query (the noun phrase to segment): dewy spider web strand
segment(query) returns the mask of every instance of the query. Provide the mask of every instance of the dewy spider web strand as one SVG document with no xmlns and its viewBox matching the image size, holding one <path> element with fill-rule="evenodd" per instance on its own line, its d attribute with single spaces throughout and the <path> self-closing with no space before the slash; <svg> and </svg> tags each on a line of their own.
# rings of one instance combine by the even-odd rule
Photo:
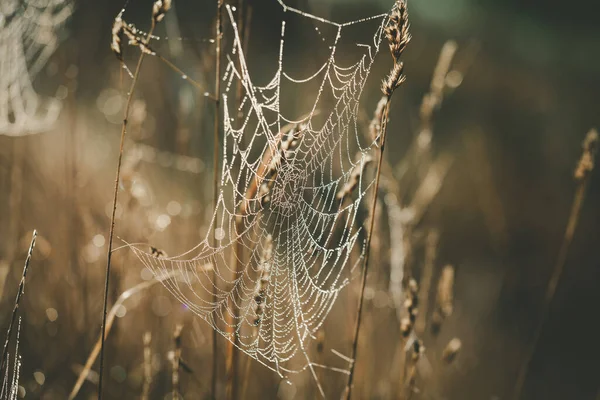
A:
<svg viewBox="0 0 600 400">
<path fill-rule="evenodd" d="M 386 14 L 344 23 L 333 22 L 287 6 L 278 0 L 286 14 L 282 22 L 277 71 L 265 86 L 255 85 L 249 71 L 232 8 L 226 6 L 234 38 L 223 78 L 223 131 L 221 179 L 217 203 L 205 239 L 189 251 L 174 257 L 160 258 L 138 245 L 131 245 L 132 251 L 158 278 L 176 270 L 180 277 L 163 280 L 163 284 L 175 297 L 241 350 L 281 376 L 310 369 L 316 379 L 315 366 L 347 373 L 348 360 L 342 357 L 345 367 L 328 367 L 313 363 L 309 356 L 309 348 L 342 289 L 357 275 L 366 244 L 359 223 L 359 210 L 373 185 L 373 178 L 362 173 L 356 178 L 356 169 L 363 170 L 376 143 L 361 144 L 357 118 L 360 97 L 382 40 L 383 29 L 389 21 Z M 307 77 L 298 78 L 285 71 L 286 20 L 293 16 L 308 19 L 334 31 L 327 60 Z M 378 24 L 372 43 L 355 45 L 353 52 L 359 53 L 358 61 L 336 66 L 336 51 L 346 27 L 370 21 Z M 284 84 L 314 83 L 317 87 L 310 111 L 301 118 L 282 112 L 280 99 L 294 95 L 285 91 Z M 228 99 L 236 89 L 235 82 L 241 82 L 242 96 L 233 108 Z M 339 200 L 338 193 L 354 179 L 352 194 Z M 235 127 L 233 116 L 243 115 Z M 213 228 L 216 238 L 214 247 L 211 238 Z M 269 258 L 263 256 L 270 247 Z M 237 245 L 242 251 L 234 253 Z M 231 254 L 238 258 L 233 262 Z"/>
<path fill-rule="evenodd" d="M 61 107 L 60 100 L 54 98 L 42 99 L 34 90 L 32 82 L 54 52 L 58 44 L 57 32 L 73 12 L 73 5 L 71 0 L 1 0 L 0 5 L 0 135 L 19 136 L 45 131 L 51 127 L 57 118 Z"/>
</svg>

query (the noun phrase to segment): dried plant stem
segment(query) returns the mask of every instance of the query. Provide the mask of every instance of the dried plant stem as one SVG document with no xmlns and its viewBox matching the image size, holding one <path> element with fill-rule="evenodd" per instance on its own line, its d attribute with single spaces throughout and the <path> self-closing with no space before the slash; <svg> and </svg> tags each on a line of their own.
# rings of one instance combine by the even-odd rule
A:
<svg viewBox="0 0 600 400">
<path fill-rule="evenodd" d="M 228 318 L 230 322 L 228 327 L 229 333 L 232 336 L 226 344 L 226 388 L 225 399 L 237 399 L 237 388 L 238 358 L 237 347 L 239 343 L 238 335 L 236 335 L 235 328 L 239 314 L 239 309 L 236 304 L 235 296 L 232 293 L 231 304 L 232 312 Z M 235 277 L 243 270 L 242 256 L 243 247 L 238 236 L 232 252 L 233 262 L 235 269 Z M 236 235 L 241 231 L 242 227 L 240 222 L 236 221 Z"/>
<path fill-rule="evenodd" d="M 158 283 L 174 277 L 178 275 L 178 273 L 172 272 L 163 275 L 154 280 L 143 282 L 132 287 L 121 294 L 108 313 L 105 328 L 104 337 L 109 334 L 114 322 L 119 307 L 130 297 L 145 290 Z M 101 352 L 102 340 L 102 336 L 100 336 L 96 342 L 83 368 L 80 373 L 76 382 L 68 398 L 69 400 L 73 400 L 78 394 L 81 387 L 88 376 L 96 359 Z"/>
<path fill-rule="evenodd" d="M 404 157 L 396 169 L 398 177 L 399 186 L 405 190 L 410 186 L 415 184 L 418 177 L 407 174 L 415 168 L 418 174 L 422 173 L 424 168 L 428 166 L 431 157 L 430 150 L 433 131 L 434 114 L 441 106 L 447 86 L 447 78 L 453 59 L 458 47 L 455 41 L 450 40 L 445 43 L 442 48 L 430 83 L 430 88 L 429 92 L 425 94 L 422 100 L 419 113 L 420 119 L 420 125 L 416 136 L 411 144 L 406 157 Z"/>
<path fill-rule="evenodd" d="M 244 372 L 242 384 L 242 388 L 240 392 L 241 398 L 244 399 L 248 398 L 247 395 L 247 391 L 250 373 L 251 370 L 252 360 L 250 357 L 246 357 L 246 361 L 244 365 Z"/>
<path fill-rule="evenodd" d="M 415 331 L 418 336 L 420 336 L 424 333 L 426 325 L 430 290 L 433 277 L 433 270 L 434 270 L 439 240 L 439 232 L 432 228 L 428 233 L 426 241 L 425 260 L 420 278 L 419 293 L 418 299 L 419 301 L 419 311 L 415 325 Z"/>
<path fill-rule="evenodd" d="M 375 218 L 375 210 L 377 202 L 377 198 L 383 154 L 387 129 L 387 121 L 389 110 L 390 97 L 388 97 L 387 102 L 384 108 L 382 119 L 381 138 L 381 145 L 379 149 L 378 162 L 375 179 L 374 192 L 371 205 L 370 226 L 368 233 L 365 255 L 365 263 L 364 270 L 361 277 L 361 285 L 359 301 L 353 339 L 352 353 L 350 357 L 353 361 L 350 367 L 350 371 L 346 387 L 346 393 L 345 398 L 349 400 L 351 397 L 358 343 L 364 298 L 364 292 L 366 287 L 366 283 L 369 264 L 369 252 Z"/>
<path fill-rule="evenodd" d="M 4 370 L 6 366 L 8 346 L 9 344 L 19 307 L 20 301 L 24 293 L 27 273 L 31 259 L 37 235 L 37 231 L 34 230 L 31 242 L 25 262 L 21 280 L 20 281 L 13 309 L 9 326 L 7 331 L 6 338 L 2 352 L 1 364 L 0 365 L 0 376 L 3 376 Z"/>
<path fill-rule="evenodd" d="M 178 324 L 175 328 L 173 336 L 174 344 L 174 349 L 172 363 L 172 398 L 177 400 L 181 399 L 180 390 L 180 383 L 179 374 L 181 355 L 182 350 L 181 347 L 181 336 L 183 325 Z"/>
<path fill-rule="evenodd" d="M 148 400 L 149 398 L 150 390 L 152 382 L 152 354 L 150 344 L 151 346 L 152 336 L 150 331 L 146 331 L 143 336 L 143 343 L 144 347 L 143 354 L 144 359 L 143 368 L 144 378 L 141 397 L 140 396 L 141 400 Z"/>
<path fill-rule="evenodd" d="M 215 73 L 215 104 L 214 127 L 213 141 L 214 145 L 213 152 L 213 206 L 216 211 L 218 197 L 218 188 L 219 146 L 220 116 L 221 101 L 220 92 L 222 36 L 222 14 L 223 0 L 217 0 L 216 29 Z M 217 330 L 213 328 L 212 335 L 212 363 L 211 394 L 216 399 L 217 373 L 217 353 L 218 349 L 217 344 Z M 215 234 L 216 226 L 213 225 L 212 240 L 213 247 L 216 247 L 216 239 Z M 212 273 L 213 284 L 216 286 L 217 282 L 216 265 Z M 214 289 L 212 299 L 213 303 L 216 303 L 216 288 Z"/>
<path fill-rule="evenodd" d="M 402 397 L 407 400 L 411 399 L 413 394 L 415 391 L 416 378 L 417 370 L 417 364 L 425 350 L 422 343 L 419 339 L 415 339 L 412 346 L 410 361 L 409 365 L 407 365 L 404 371 L 405 375 L 404 381 L 406 382 L 406 387 L 401 387 L 401 394 L 406 393 Z"/>
<path fill-rule="evenodd" d="M 385 29 L 385 34 L 388 40 L 390 50 L 394 63 L 389 75 L 383 82 L 382 91 L 385 96 L 385 103 L 382 108 L 380 128 L 380 133 L 378 137 L 379 147 L 378 157 L 374 188 L 370 212 L 369 227 L 366 244 L 364 269 L 361 279 L 361 287 L 352 347 L 351 357 L 352 361 L 345 390 L 345 399 L 350 400 L 352 392 L 358 342 L 362 317 L 363 304 L 369 265 L 370 244 L 372 240 L 379 186 L 386 140 L 388 118 L 391 98 L 395 90 L 404 82 L 403 67 L 400 57 L 410 39 L 407 8 L 405 0 L 397 0 L 396 5 L 390 16 L 389 24 Z"/>
<path fill-rule="evenodd" d="M 590 173 L 593 168 L 594 158 L 598 143 L 598 135 L 596 131 L 592 129 L 588 134 L 584 142 L 584 151 L 575 174 L 575 178 L 578 182 L 567 225 L 563 239 L 552 274 L 547 286 L 540 318 L 535 329 L 532 341 L 526 351 L 525 357 L 519 370 L 513 395 L 514 400 L 520 399 L 531 362 L 548 316 L 555 293 L 566 263 L 568 253 L 580 215 L 587 188 Z"/>
<path fill-rule="evenodd" d="M 100 360 L 98 390 L 98 400 L 102 400 L 102 391 L 105 341 L 106 330 L 109 287 L 111 264 L 116 211 L 118 199 L 118 192 L 125 138 L 128 120 L 134 92 L 138 79 L 145 53 L 141 51 L 129 90 L 125 108 L 120 140 L 119 152 L 113 196 L 113 203 L 108 243 L 107 260 L 105 278 L 103 308 L 103 315 L 100 340 Z M 152 24 L 145 41 L 149 42 L 155 27 L 155 22 L 152 18 Z"/>
</svg>

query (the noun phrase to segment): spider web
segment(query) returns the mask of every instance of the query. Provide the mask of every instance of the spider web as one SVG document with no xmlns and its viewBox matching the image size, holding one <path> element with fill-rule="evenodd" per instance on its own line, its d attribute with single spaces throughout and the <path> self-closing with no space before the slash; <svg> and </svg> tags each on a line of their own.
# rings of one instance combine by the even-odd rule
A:
<svg viewBox="0 0 600 400">
<path fill-rule="evenodd" d="M 224 76 L 222 168 L 218 201 L 205 239 L 194 248 L 176 257 L 166 257 L 136 245 L 130 245 L 133 251 L 146 267 L 159 277 L 175 272 L 180 275 L 163 281 L 167 289 L 180 301 L 246 354 L 278 373 L 281 377 L 310 368 L 325 367 L 310 361 L 309 348 L 342 289 L 359 273 L 366 242 L 361 213 L 374 180 L 363 173 L 375 141 L 365 143 L 358 124 L 359 100 L 380 45 L 387 18 L 384 14 L 345 23 L 330 21 L 293 8 L 278 0 L 283 12 L 276 72 L 262 85 L 255 83 L 249 71 L 232 8 L 226 6 L 234 36 Z M 308 21 L 319 36 L 327 52 L 324 62 L 309 76 L 298 78 L 287 72 L 293 65 L 286 64 L 287 24 L 293 19 Z M 348 29 L 360 28 L 364 38 L 364 23 L 374 34 L 367 44 L 351 43 L 352 52 L 337 54 L 340 43 Z M 312 87 L 306 96 L 309 105 L 301 117 L 284 109 L 285 100 L 299 93 L 292 88 Z M 235 101 L 237 84 L 242 86 L 241 101 Z M 211 246 L 214 229 L 216 246 Z M 343 368 L 326 367 L 343 372 Z"/>
<path fill-rule="evenodd" d="M 39 132 L 49 129 L 57 118 L 60 110 L 60 101 L 55 98 L 42 100 L 33 88 L 32 81 L 54 52 L 58 44 L 57 31 L 74 10 L 70 0 L 1 0 L 0 5 L 0 134 L 11 136 L 19 136 Z"/>
</svg>

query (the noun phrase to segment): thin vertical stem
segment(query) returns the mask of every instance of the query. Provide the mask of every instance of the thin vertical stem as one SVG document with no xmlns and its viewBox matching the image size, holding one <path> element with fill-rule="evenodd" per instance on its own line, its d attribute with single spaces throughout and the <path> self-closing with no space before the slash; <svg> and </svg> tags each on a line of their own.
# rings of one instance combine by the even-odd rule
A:
<svg viewBox="0 0 600 400">
<path fill-rule="evenodd" d="M 434 229 L 430 229 L 427 235 L 425 253 L 425 260 L 421 274 L 420 280 L 418 300 L 419 310 L 415 324 L 415 331 L 420 338 L 425 330 L 427 323 L 427 319 L 429 300 L 429 296 L 435 264 L 439 239 L 439 235 L 438 231 Z"/>
<path fill-rule="evenodd" d="M 182 399 L 180 392 L 180 380 L 179 373 L 182 349 L 181 348 L 181 336 L 183 325 L 178 324 L 175 329 L 173 335 L 174 343 L 174 347 L 172 363 L 172 383 L 173 399 L 179 400 Z"/>
<path fill-rule="evenodd" d="M 150 390 L 152 382 L 152 353 L 151 346 L 152 336 L 150 331 L 146 331 L 143 336 L 143 359 L 144 357 L 143 365 L 143 369 L 144 379 L 142 389 L 141 400 L 148 400 L 149 398 Z"/>
<path fill-rule="evenodd" d="M 588 183 L 590 173 L 593 167 L 595 153 L 598 140 L 598 135 L 596 131 L 592 129 L 588 134 L 584 143 L 584 151 L 575 174 L 575 178 L 579 181 L 575 194 L 565 232 L 553 271 L 546 290 L 541 316 L 535 329 L 533 339 L 529 347 L 527 348 L 525 357 L 519 371 L 513 395 L 513 400 L 519 400 L 521 396 L 530 365 L 549 313 L 556 291 L 559 282 L 565 267 L 568 253 L 579 219 Z"/>
<path fill-rule="evenodd" d="M 213 155 L 213 206 L 216 211 L 218 197 L 218 191 L 219 143 L 220 119 L 221 98 L 220 94 L 221 72 L 222 29 L 222 12 L 223 0 L 217 0 L 216 31 L 215 72 L 215 102 L 214 131 L 213 140 L 214 144 Z M 212 354 L 213 352 L 212 367 L 211 390 L 213 398 L 216 398 L 217 375 L 217 353 L 218 349 L 217 344 L 217 330 L 213 328 L 212 337 Z M 216 264 L 213 269 L 212 276 L 213 284 L 217 286 Z M 213 224 L 212 241 L 213 247 L 216 247 L 215 226 Z M 212 301 L 216 304 L 216 286 L 213 292 Z"/>
<path fill-rule="evenodd" d="M 361 279 L 361 287 L 356 322 L 354 332 L 354 337 L 352 350 L 350 358 L 353 360 L 351 364 L 347 383 L 345 396 L 346 400 L 350 400 L 352 392 L 353 381 L 356 362 L 356 357 L 361 323 L 364 298 L 364 293 L 366 285 L 369 263 L 370 246 L 372 238 L 375 216 L 375 211 L 377 203 L 378 192 L 383 155 L 387 130 L 387 122 L 389 111 L 390 100 L 391 96 L 387 96 L 385 105 L 382 113 L 381 130 L 381 134 L 377 168 L 375 178 L 374 193 L 372 198 L 369 228 L 367 239 L 365 255 L 365 264 Z"/>
<path fill-rule="evenodd" d="M 105 343 L 109 285 L 114 232 L 116 211 L 118 199 L 118 191 L 123 154 L 127 125 L 134 92 L 144 58 L 145 53 L 142 51 L 139 57 L 130 87 L 125 108 L 120 140 L 119 154 L 118 158 L 113 196 L 113 206 L 112 210 L 108 244 L 107 259 L 105 278 L 103 306 L 103 315 L 101 331 L 100 365 L 99 369 L 98 392 L 98 400 L 102 400 L 102 391 Z M 145 39 L 146 44 L 150 39 L 155 27 L 155 22 L 153 17 L 151 27 Z"/>
<path fill-rule="evenodd" d="M 31 242 L 25 262 L 21 280 L 18 289 L 12 314 L 9 326 L 7 332 L 5 343 L 2 351 L 2 355 L 0 367 L 0 376 L 4 376 L 2 374 L 6 365 L 8 347 L 10 339 L 18 311 L 20 302 L 25 289 L 26 277 L 34 248 L 37 235 L 37 231 L 34 229 Z"/>
<path fill-rule="evenodd" d="M 250 0 L 238 0 L 238 19 L 237 23 L 239 32 L 241 31 L 242 35 L 241 37 L 243 53 L 248 54 L 248 47 L 252 13 L 252 6 Z M 245 399 L 251 368 L 252 359 L 250 357 L 246 357 L 244 361 L 244 372 L 242 378 L 240 394 L 240 398 Z M 242 101 L 243 95 L 243 85 L 241 80 L 237 83 L 236 98 L 236 107 L 239 107 Z M 234 399 L 238 397 L 238 389 L 234 386 L 232 388 L 232 396 Z M 244 135 L 240 139 L 240 145 L 243 149 L 246 147 Z M 233 371 L 234 375 L 234 379 L 236 379 L 239 371 L 238 366 L 234 364 L 235 371 Z M 240 122 L 243 117 L 243 112 L 240 108 L 238 112 L 237 117 Z M 241 249 L 243 256 L 243 247 L 236 244 L 236 252 L 238 247 Z M 232 379 L 232 386 L 234 383 Z M 240 266 L 237 270 L 239 271 Z"/>
<path fill-rule="evenodd" d="M 350 369 L 345 391 L 345 399 L 350 400 L 352 392 L 357 350 L 363 309 L 364 295 L 368 273 L 371 242 L 373 235 L 379 186 L 387 133 L 387 127 L 391 98 L 395 90 L 404 82 L 403 64 L 399 59 L 411 38 L 409 30 L 406 0 L 397 0 L 395 7 L 389 17 L 389 22 L 385 29 L 385 35 L 388 40 L 390 51 L 394 64 L 388 76 L 383 82 L 381 90 L 384 94 L 384 103 L 381 114 L 380 135 L 375 137 L 376 142 L 379 142 L 378 160 L 375 178 L 374 190 L 370 212 L 370 220 L 365 252 L 365 262 L 361 280 L 361 288 L 352 348 Z"/>
</svg>

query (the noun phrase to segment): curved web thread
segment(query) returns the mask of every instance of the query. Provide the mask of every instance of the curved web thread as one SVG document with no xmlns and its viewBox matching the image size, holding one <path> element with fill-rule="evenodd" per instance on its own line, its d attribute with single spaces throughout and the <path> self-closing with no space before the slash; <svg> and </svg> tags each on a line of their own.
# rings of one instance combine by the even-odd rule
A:
<svg viewBox="0 0 600 400">
<path fill-rule="evenodd" d="M 224 129 L 223 157 L 219 197 L 206 238 L 194 248 L 179 256 L 166 258 L 133 245 L 132 249 L 146 267 L 160 278 L 175 271 L 179 277 L 163 280 L 164 285 L 175 297 L 245 353 L 283 376 L 317 366 L 309 359 L 308 347 L 331 310 L 339 293 L 358 272 L 365 246 L 365 237 L 359 218 L 362 204 L 374 180 L 361 173 L 370 159 L 369 152 L 375 143 L 361 144 L 357 119 L 360 97 L 381 42 L 387 14 L 341 24 L 293 9 L 278 1 L 286 13 L 282 24 L 277 71 L 265 86 L 255 84 L 249 72 L 232 9 L 227 7 L 234 35 L 234 42 L 223 79 Z M 285 72 L 286 19 L 291 15 L 312 21 L 334 31 L 326 61 L 310 76 L 298 80 Z M 336 63 L 336 50 L 346 28 L 371 21 L 377 25 L 371 44 L 356 44 L 357 61 L 343 65 Z M 294 93 L 285 93 L 285 84 L 303 84 L 314 83 L 317 87 L 308 113 L 299 119 L 282 112 L 282 99 Z M 240 104 L 233 100 L 237 83 L 243 87 Z M 218 244 L 215 248 L 210 245 L 213 227 Z M 341 368 L 327 367 L 344 372 Z"/>
<path fill-rule="evenodd" d="M 11 136 L 21 136 L 49 129 L 56 120 L 60 109 L 60 101 L 55 98 L 42 100 L 33 88 L 32 81 L 54 52 L 58 44 L 57 31 L 73 12 L 73 6 L 70 0 L 1 0 L 0 5 L 0 134 Z"/>
</svg>

